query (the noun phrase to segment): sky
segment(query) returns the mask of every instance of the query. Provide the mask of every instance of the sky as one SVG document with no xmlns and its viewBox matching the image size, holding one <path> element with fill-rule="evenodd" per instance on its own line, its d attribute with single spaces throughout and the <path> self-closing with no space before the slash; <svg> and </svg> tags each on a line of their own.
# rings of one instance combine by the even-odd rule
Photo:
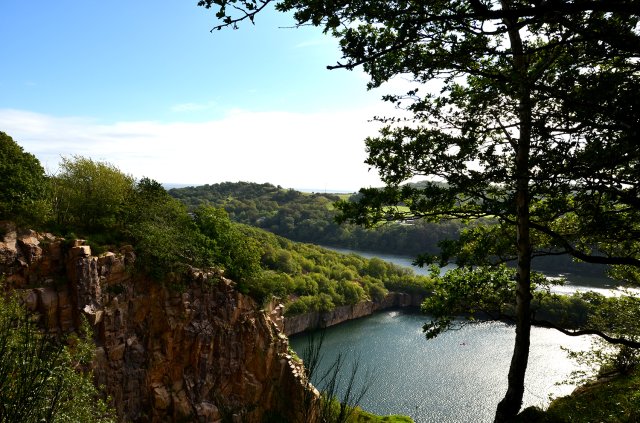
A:
<svg viewBox="0 0 640 423">
<path fill-rule="evenodd" d="M 47 1 L 0 0 L 0 129 L 40 160 L 48 173 L 56 174 L 61 157 L 82 156 L 109 163 L 137 178 L 148 177 L 167 184 L 203 185 L 227 181 L 268 182 L 288 188 L 318 191 L 357 191 L 360 187 L 381 186 L 377 173 L 364 164 L 366 156 L 364 138 L 376 135 L 378 126 L 369 119 L 392 109 L 381 101 L 382 95 L 394 91 L 405 82 L 396 80 L 377 90 L 366 90 L 367 77 L 362 70 L 326 70 L 341 58 L 336 40 L 313 27 L 292 28 L 293 16 L 270 10 L 260 13 L 254 26 L 248 23 L 237 30 L 209 31 L 217 23 L 214 11 L 197 6 L 197 0 L 173 0 Z"/>
</svg>

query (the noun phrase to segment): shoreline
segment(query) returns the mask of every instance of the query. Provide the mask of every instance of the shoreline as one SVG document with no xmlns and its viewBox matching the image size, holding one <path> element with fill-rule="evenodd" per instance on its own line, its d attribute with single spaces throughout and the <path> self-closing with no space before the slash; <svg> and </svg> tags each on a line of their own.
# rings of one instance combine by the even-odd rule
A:
<svg viewBox="0 0 640 423">
<path fill-rule="evenodd" d="M 412 307 L 419 308 L 426 296 L 419 294 L 411 294 L 399 292 L 389 292 L 381 302 L 367 301 L 358 303 L 353 305 L 339 306 L 330 311 L 324 312 L 318 311 L 296 315 L 283 318 L 283 331 L 286 336 L 296 335 L 310 330 L 334 326 L 344 322 L 369 316 L 379 311 L 395 308 L 408 308 Z"/>
</svg>

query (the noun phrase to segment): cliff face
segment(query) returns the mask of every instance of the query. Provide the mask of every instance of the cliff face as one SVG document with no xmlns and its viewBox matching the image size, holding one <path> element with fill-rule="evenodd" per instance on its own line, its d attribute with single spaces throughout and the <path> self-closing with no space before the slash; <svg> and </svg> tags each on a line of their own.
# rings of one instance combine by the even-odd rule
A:
<svg viewBox="0 0 640 423">
<path fill-rule="evenodd" d="M 284 332 L 288 336 L 303 332 L 307 330 L 324 327 L 328 327 L 342 323 L 346 321 L 363 317 L 370 315 L 377 311 L 397 307 L 419 307 L 425 298 L 419 295 L 412 295 L 404 293 L 391 292 L 380 302 L 367 301 L 353 305 L 336 307 L 335 309 L 328 312 L 315 312 L 292 316 L 284 317 Z"/>
<path fill-rule="evenodd" d="M 97 347 L 94 369 L 96 380 L 112 398 L 121 421 L 148 422 L 190 421 L 209 422 L 232 421 L 236 422 L 299 421 L 305 394 L 300 368 L 288 354 L 288 341 L 265 312 L 258 309 L 253 300 L 234 290 L 233 283 L 219 274 L 193 271 L 183 290 L 178 291 L 134 273 L 131 266 L 136 256 L 130 247 L 117 252 L 92 257 L 90 247 L 78 243 L 64 248 L 63 241 L 50 235 L 31 232 L 20 233 L 7 223 L 0 225 L 0 274 L 4 274 L 9 285 L 22 290 L 27 306 L 41 315 L 43 324 L 49 331 L 63 333 L 77 329 L 84 314 L 94 328 Z"/>
</svg>

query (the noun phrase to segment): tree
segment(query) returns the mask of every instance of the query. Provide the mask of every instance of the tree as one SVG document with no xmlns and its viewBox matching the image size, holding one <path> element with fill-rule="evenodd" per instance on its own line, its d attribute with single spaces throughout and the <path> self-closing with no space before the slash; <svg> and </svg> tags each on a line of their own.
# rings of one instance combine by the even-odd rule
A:
<svg viewBox="0 0 640 423">
<path fill-rule="evenodd" d="M 198 229 L 193 219 L 188 213 L 184 204 L 170 196 L 160 183 L 145 177 L 136 183 L 123 209 L 122 220 L 125 236 L 133 241 L 137 254 L 136 265 L 138 269 L 158 281 L 167 281 L 167 276 L 173 276 L 168 281 L 178 283 L 181 276 L 189 266 L 204 267 L 210 266 L 210 254 L 207 250 L 207 241 Z"/>
<path fill-rule="evenodd" d="M 214 263 L 221 266 L 227 271 L 229 276 L 241 283 L 241 289 L 249 281 L 257 276 L 260 270 L 260 264 L 261 252 L 257 242 L 244 234 L 238 229 L 238 225 L 231 222 L 228 215 L 224 209 L 219 209 L 209 206 L 200 206 L 194 213 L 195 222 L 200 231 L 210 240 L 209 248 L 212 252 Z"/>
<path fill-rule="evenodd" d="M 516 260 L 516 339 L 508 379 L 508 391 L 498 407 L 495 421 L 505 421 L 515 416 L 521 406 L 528 356 L 531 321 L 531 260 L 538 255 L 570 254 L 584 261 L 638 267 L 637 233 L 639 152 L 637 148 L 638 116 L 637 109 L 639 36 L 637 29 L 640 2 L 633 0 L 606 1 L 577 0 L 572 2 L 508 0 L 407 1 L 387 2 L 283 0 L 275 4 L 280 11 L 293 11 L 298 25 L 312 24 L 339 38 L 344 60 L 329 69 L 363 67 L 370 77 L 369 88 L 377 87 L 395 76 L 405 75 L 417 85 L 403 95 L 389 95 L 384 98 L 409 112 L 410 118 L 378 118 L 387 124 L 378 137 L 367 139 L 368 164 L 378 170 L 387 188 L 362 190 L 359 203 L 342 203 L 343 219 L 370 225 L 380 221 L 415 219 L 496 219 L 507 237 L 496 237 L 488 250 Z M 271 0 L 202 0 L 200 6 L 218 6 L 219 29 L 226 26 L 236 27 L 242 20 L 252 20 Z M 478 246 L 492 241 L 490 231 L 480 231 L 467 238 Z M 421 188 L 400 184 L 420 175 L 430 182 Z M 422 94 L 422 85 L 435 80 L 440 84 L 439 92 Z"/>
<path fill-rule="evenodd" d="M 46 178 L 42 167 L 38 159 L 33 155 L 24 151 L 9 135 L 0 131 L 0 179 L 2 183 L 0 187 L 0 219 L 17 219 L 24 220 L 30 217 L 37 217 L 37 209 L 41 208 L 46 190 Z"/>
<path fill-rule="evenodd" d="M 125 174 L 112 164 L 104 162 L 96 162 L 89 158 L 75 156 L 71 158 L 63 158 L 60 167 L 60 172 L 52 178 L 52 200 L 56 223 L 63 227 L 69 227 L 84 228 L 90 230 L 102 230 L 116 226 L 134 187 L 134 177 Z"/>
</svg>

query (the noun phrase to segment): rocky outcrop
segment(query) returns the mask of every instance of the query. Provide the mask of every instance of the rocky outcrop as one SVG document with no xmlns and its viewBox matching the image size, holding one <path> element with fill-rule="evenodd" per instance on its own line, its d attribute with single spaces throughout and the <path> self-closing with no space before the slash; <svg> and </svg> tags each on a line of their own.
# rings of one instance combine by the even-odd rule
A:
<svg viewBox="0 0 640 423">
<path fill-rule="evenodd" d="M 121 421 L 150 422 L 194 421 L 201 422 L 260 422 L 268 417 L 275 421 L 301 422 L 300 412 L 304 409 L 305 391 L 301 365 L 288 354 L 288 340 L 265 311 L 259 310 L 254 301 L 235 290 L 233 283 L 218 273 L 192 270 L 183 290 L 169 289 L 167 284 L 158 283 L 133 272 L 134 251 L 129 247 L 95 257 L 90 248 L 78 241 L 69 245 L 50 235 L 18 231 L 11 224 L 1 223 L 0 231 L 0 271 L 10 286 L 22 290 L 27 307 L 40 314 L 44 327 L 51 332 L 69 332 L 78 328 L 84 315 L 94 328 L 97 349 L 93 369 L 97 381 L 111 398 Z M 274 318 L 281 314 L 274 310 Z"/>
<path fill-rule="evenodd" d="M 404 307 L 419 307 L 425 298 L 420 295 L 411 295 L 406 293 L 390 292 L 382 301 L 378 302 L 369 301 L 358 303 L 354 305 L 340 306 L 328 312 L 314 312 L 291 316 L 284 317 L 284 333 L 288 336 L 304 332 L 305 331 L 318 328 L 328 327 L 342 323 L 346 321 L 368 316 L 378 311 L 391 308 Z"/>
</svg>

